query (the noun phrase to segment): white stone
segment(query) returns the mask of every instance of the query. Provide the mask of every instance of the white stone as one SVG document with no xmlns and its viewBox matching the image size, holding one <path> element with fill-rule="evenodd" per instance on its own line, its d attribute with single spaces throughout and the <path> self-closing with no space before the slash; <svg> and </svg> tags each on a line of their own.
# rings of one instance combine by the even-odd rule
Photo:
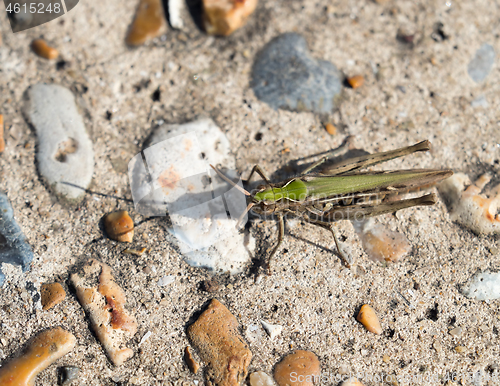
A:
<svg viewBox="0 0 500 386">
<path fill-rule="evenodd" d="M 145 333 L 138 345 L 139 347 L 151 337 L 152 333 L 153 332 L 149 331 Z"/>
<path fill-rule="evenodd" d="M 171 275 L 167 275 L 169 276 L 164 276 L 158 280 L 158 286 L 162 287 L 165 286 L 166 286 L 174 282 L 175 280 L 175 276 Z"/>
<path fill-rule="evenodd" d="M 276 384 L 271 376 L 266 373 L 262 371 L 258 371 L 251 374 L 250 373 L 249 380 L 250 386 L 275 386 Z"/>
<path fill-rule="evenodd" d="M 81 199 L 91 182 L 94 168 L 94 159 L 92 143 L 86 131 L 82 118 L 77 109 L 74 96 L 70 90 L 58 85 L 36 84 L 28 89 L 25 95 L 24 114 L 36 131 L 38 144 L 36 157 L 39 171 L 51 190 L 71 201 Z"/>
<path fill-rule="evenodd" d="M 275 325 L 268 323 L 263 320 L 261 320 L 261 323 L 263 327 L 268 334 L 271 340 L 272 340 L 282 332 L 283 328 L 281 325 Z"/>
<path fill-rule="evenodd" d="M 145 215 L 163 216 L 168 213 L 173 226 L 171 232 L 175 237 L 175 241 L 188 264 L 218 272 L 240 273 L 250 263 L 250 254 L 254 247 L 254 239 L 236 230 L 239 216 L 246 210 L 246 197 L 239 191 L 218 177 L 208 164 L 228 167 L 222 171 L 231 178 L 237 177 L 231 170 L 236 166 L 229 141 L 211 119 L 202 119 L 197 121 L 184 124 L 162 125 L 155 131 L 143 150 L 143 154 L 138 154 L 129 162 L 129 177 L 136 210 Z M 240 225 L 244 225 L 248 216 L 245 215 Z M 241 179 L 237 185 L 242 186 Z M 245 237 L 248 241 L 245 246 Z"/>
<path fill-rule="evenodd" d="M 478 300 L 483 300 L 500 299 L 500 273 L 483 272 L 485 273 L 479 273 L 474 276 L 473 277 L 463 291 L 464 295 L 470 298 L 474 298 Z"/>
<path fill-rule="evenodd" d="M 185 0 L 168 0 L 168 9 L 169 21 L 172 28 L 179 29 L 183 29 L 184 23 L 183 17 L 185 13 L 186 9 L 186 4 Z"/>
</svg>

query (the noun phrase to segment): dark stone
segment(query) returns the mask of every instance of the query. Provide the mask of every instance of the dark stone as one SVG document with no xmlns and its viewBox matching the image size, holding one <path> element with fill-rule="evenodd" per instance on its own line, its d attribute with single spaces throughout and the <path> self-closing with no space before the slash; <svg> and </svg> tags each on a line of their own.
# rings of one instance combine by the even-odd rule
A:
<svg viewBox="0 0 500 386">
<path fill-rule="evenodd" d="M 328 61 L 315 59 L 311 55 L 305 39 L 301 35 L 294 33 L 287 33 L 277 37 L 267 44 L 257 57 L 253 67 L 252 82 L 252 87 L 257 97 L 275 109 L 281 108 L 296 111 L 311 111 L 319 113 L 329 113 L 338 107 L 339 98 L 341 90 L 341 74 L 334 65 Z"/>
<path fill-rule="evenodd" d="M 14 219 L 13 209 L 7 197 L 4 193 L 0 192 L 0 287 L 5 282 L 5 276 L 1 269 L 1 264 L 6 263 L 21 266 L 24 273 L 28 270 L 33 259 L 33 253 L 31 248 L 27 242 L 25 237 L 21 229 Z"/>
</svg>

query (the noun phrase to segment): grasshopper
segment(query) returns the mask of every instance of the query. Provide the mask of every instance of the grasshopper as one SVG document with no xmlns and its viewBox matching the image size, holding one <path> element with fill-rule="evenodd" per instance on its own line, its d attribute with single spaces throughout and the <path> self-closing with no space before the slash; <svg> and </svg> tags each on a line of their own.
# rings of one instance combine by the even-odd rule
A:
<svg viewBox="0 0 500 386">
<path fill-rule="evenodd" d="M 248 206 L 238 222 L 237 227 L 246 213 L 250 211 L 258 215 L 273 215 L 277 217 L 279 229 L 277 244 L 270 254 L 267 266 L 270 273 L 272 259 L 282 243 L 284 235 L 284 216 L 291 215 L 330 231 L 333 237 L 340 256 L 349 268 L 350 262 L 341 251 L 337 237 L 333 229 L 333 223 L 340 220 L 359 220 L 388 213 L 394 213 L 406 207 L 434 205 L 437 201 L 437 196 L 433 193 L 414 198 L 393 201 L 395 195 L 437 183 L 453 174 L 451 170 L 416 169 L 391 171 L 359 172 L 361 169 L 413 153 L 430 150 L 430 141 L 423 141 L 411 146 L 385 152 L 375 153 L 347 159 L 319 173 L 311 173 L 332 157 L 337 155 L 347 147 L 347 140 L 344 145 L 325 156 L 308 168 L 300 175 L 278 183 L 271 182 L 258 164 L 254 166 L 246 182 L 256 173 L 266 182 L 251 193 L 237 185 L 216 168 L 210 165 L 220 177 L 249 197 Z"/>
</svg>

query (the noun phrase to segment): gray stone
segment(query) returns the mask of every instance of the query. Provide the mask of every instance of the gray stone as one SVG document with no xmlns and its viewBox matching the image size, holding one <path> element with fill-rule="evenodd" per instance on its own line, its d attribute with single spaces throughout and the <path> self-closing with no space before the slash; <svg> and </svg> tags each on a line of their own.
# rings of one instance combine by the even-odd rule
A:
<svg viewBox="0 0 500 386">
<path fill-rule="evenodd" d="M 73 95 L 70 90 L 58 85 L 37 84 L 29 88 L 25 94 L 24 114 L 33 126 L 36 132 L 38 141 L 37 156 L 38 170 L 51 190 L 70 201 L 77 201 L 83 197 L 85 190 L 91 183 L 94 165 L 92 143 L 86 131 L 82 118 L 77 109 Z"/>
<path fill-rule="evenodd" d="M 58 384 L 62 386 L 69 386 L 72 382 L 72 381 L 77 379 L 80 370 L 78 367 L 74 366 L 64 366 L 59 368 L 59 371 Z"/>
<path fill-rule="evenodd" d="M 468 74 L 474 81 L 478 83 L 482 81 L 486 78 L 490 71 L 494 63 L 495 59 L 495 54 L 493 46 L 489 44 L 485 43 L 477 50 L 473 59 L 469 62 L 468 69 Z"/>
<path fill-rule="evenodd" d="M 341 90 L 341 75 L 335 66 L 330 62 L 313 58 L 310 53 L 305 39 L 301 35 L 294 33 L 286 33 L 275 38 L 260 52 L 253 67 L 252 86 L 256 96 L 275 109 L 281 108 L 296 111 L 311 111 L 321 113 L 329 113 L 338 106 L 338 101 Z"/>
<path fill-rule="evenodd" d="M 21 266 L 24 273 L 28 270 L 33 259 L 33 253 L 31 248 L 27 242 L 25 237 L 21 229 L 14 219 L 13 209 L 7 197 L 4 193 L 0 192 L 0 287 L 5 282 L 5 276 L 1 268 L 1 263 L 6 263 Z"/>
<path fill-rule="evenodd" d="M 479 272 L 470 279 L 469 283 L 465 287 L 463 291 L 464 295 L 470 298 L 474 298 L 478 300 L 491 300 L 500 298 L 500 273 L 483 272 Z"/>
</svg>

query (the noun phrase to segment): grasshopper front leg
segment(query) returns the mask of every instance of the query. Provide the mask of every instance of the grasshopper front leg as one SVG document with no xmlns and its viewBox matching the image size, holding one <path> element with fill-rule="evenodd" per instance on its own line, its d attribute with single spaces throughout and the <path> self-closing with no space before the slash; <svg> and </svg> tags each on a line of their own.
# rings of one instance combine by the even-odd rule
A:
<svg viewBox="0 0 500 386">
<path fill-rule="evenodd" d="M 258 164 L 253 167 L 251 172 L 246 181 L 248 183 L 255 172 L 260 175 L 267 184 L 271 185 L 271 182 L 265 173 Z"/>
<path fill-rule="evenodd" d="M 281 213 L 275 213 L 278 218 L 278 242 L 277 244 L 272 251 L 268 259 L 267 268 L 267 274 L 271 276 L 271 265 L 273 258 L 281 244 L 283 240 L 284 236 L 284 222 L 283 217 Z"/>
</svg>

